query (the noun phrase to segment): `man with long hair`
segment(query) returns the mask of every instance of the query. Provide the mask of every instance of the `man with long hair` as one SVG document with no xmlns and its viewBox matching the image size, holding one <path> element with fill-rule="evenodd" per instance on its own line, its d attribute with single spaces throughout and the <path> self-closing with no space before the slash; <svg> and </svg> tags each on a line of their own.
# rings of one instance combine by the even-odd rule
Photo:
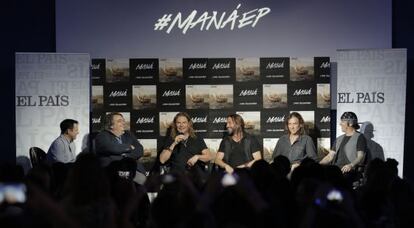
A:
<svg viewBox="0 0 414 228">
<path fill-rule="evenodd" d="M 273 152 L 273 159 L 277 156 L 282 155 L 288 158 L 292 166 L 292 170 L 299 165 L 304 158 L 310 158 L 316 161 L 317 159 L 316 149 L 314 144 L 312 138 L 305 133 L 305 124 L 304 120 L 301 115 L 297 112 L 291 112 L 285 122 L 285 129 L 287 132 L 287 134 L 283 135 L 278 141 Z"/>
<path fill-rule="evenodd" d="M 259 143 L 257 139 L 253 136 L 244 131 L 245 124 L 243 119 L 240 115 L 236 114 L 232 114 L 227 117 L 227 121 L 226 126 L 229 135 L 223 138 L 216 156 L 215 163 L 229 173 L 233 172 L 235 168 L 247 168 L 251 167 L 254 162 L 258 160 L 262 159 L 261 151 Z"/>
<path fill-rule="evenodd" d="M 170 135 L 166 139 L 163 149 L 159 157 L 160 162 L 164 164 L 169 161 L 171 171 L 175 171 L 182 172 L 195 166 L 201 164 L 197 161 L 208 162 L 211 160 L 210 152 L 202 138 L 197 136 L 194 131 L 193 127 L 193 123 L 189 115 L 184 112 L 179 112 L 174 118 L 171 128 Z"/>
</svg>

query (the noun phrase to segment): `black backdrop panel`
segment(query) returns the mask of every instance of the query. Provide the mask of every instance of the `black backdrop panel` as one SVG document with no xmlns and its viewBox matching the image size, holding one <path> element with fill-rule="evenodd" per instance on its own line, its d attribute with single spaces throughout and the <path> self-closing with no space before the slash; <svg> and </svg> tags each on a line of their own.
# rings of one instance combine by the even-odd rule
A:
<svg viewBox="0 0 414 228">
<path fill-rule="evenodd" d="M 285 133 L 284 124 L 290 112 L 297 111 L 304 117 L 306 128 L 320 150 L 320 143 L 330 139 L 330 57 L 295 58 L 289 57 L 267 57 L 263 58 L 168 58 L 93 59 L 91 64 L 92 90 L 92 100 L 91 131 L 93 136 L 104 128 L 104 115 L 109 112 L 122 112 L 127 119 L 128 127 L 143 144 L 145 149 L 161 151 L 167 129 L 176 113 L 184 111 L 190 114 L 197 136 L 215 141 L 226 135 L 226 117 L 233 113 L 240 113 L 247 123 L 247 131 L 256 135 L 267 151 L 266 158 L 269 160 L 277 140 Z M 153 162 L 156 157 L 150 156 L 142 160 Z"/>
</svg>

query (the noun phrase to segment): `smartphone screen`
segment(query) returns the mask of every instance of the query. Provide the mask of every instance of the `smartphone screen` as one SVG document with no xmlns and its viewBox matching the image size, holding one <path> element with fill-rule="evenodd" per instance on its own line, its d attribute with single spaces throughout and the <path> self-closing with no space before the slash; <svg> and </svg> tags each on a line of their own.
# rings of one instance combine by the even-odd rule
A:
<svg viewBox="0 0 414 228">
<path fill-rule="evenodd" d="M 0 183 L 0 204 L 4 203 L 13 204 L 18 203 L 22 203 L 26 202 L 26 192 L 27 190 L 25 184 L 21 183 Z"/>
</svg>

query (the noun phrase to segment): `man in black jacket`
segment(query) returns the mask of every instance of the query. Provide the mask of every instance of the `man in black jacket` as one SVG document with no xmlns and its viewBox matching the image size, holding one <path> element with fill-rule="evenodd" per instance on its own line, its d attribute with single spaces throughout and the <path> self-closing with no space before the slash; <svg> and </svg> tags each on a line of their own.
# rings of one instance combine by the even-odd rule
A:
<svg viewBox="0 0 414 228">
<path fill-rule="evenodd" d="M 105 125 L 105 129 L 96 136 L 95 141 L 96 152 L 100 159 L 102 167 L 108 166 L 111 162 L 120 160 L 125 157 L 134 158 L 132 159 L 138 160 L 143 154 L 143 147 L 138 141 L 135 136 L 128 131 L 125 131 L 125 121 L 121 113 L 115 112 L 116 113 L 111 113 L 106 116 Z M 138 163 L 137 166 L 137 177 L 140 178 L 140 176 L 145 174 L 145 170 L 142 164 Z"/>
</svg>

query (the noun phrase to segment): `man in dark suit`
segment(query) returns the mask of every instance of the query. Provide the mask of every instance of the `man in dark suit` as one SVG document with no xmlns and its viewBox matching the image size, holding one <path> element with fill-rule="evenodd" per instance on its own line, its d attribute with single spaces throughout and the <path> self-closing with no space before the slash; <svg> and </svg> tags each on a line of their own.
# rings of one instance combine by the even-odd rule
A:
<svg viewBox="0 0 414 228">
<path fill-rule="evenodd" d="M 95 140 L 96 152 L 100 159 L 102 167 L 108 166 L 111 162 L 120 160 L 126 157 L 132 158 L 138 161 L 139 158 L 143 156 L 143 147 L 138 141 L 135 136 L 128 131 L 125 131 L 125 121 L 121 113 L 115 112 L 107 115 L 105 121 L 105 129 L 96 136 Z M 137 175 L 136 177 L 140 180 L 136 182 L 145 182 L 145 170 L 142 164 L 137 162 Z"/>
</svg>

